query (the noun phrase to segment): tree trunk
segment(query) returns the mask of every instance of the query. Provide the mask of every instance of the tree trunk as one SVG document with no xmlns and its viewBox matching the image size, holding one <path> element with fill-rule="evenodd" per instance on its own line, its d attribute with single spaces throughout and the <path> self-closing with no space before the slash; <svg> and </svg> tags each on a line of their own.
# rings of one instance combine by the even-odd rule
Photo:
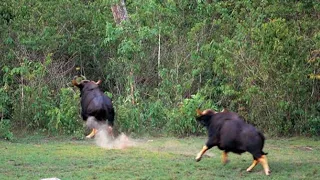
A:
<svg viewBox="0 0 320 180">
<path fill-rule="evenodd" d="M 123 21 L 128 19 L 128 16 L 125 4 L 125 0 L 121 0 L 120 5 L 118 4 L 112 5 L 111 8 L 115 22 L 117 23 L 115 24 L 119 24 Z"/>
<path fill-rule="evenodd" d="M 120 5 L 118 4 L 112 5 L 111 8 L 113 14 L 114 20 L 115 21 L 117 25 L 122 24 L 120 23 L 128 19 L 128 15 L 125 4 L 125 0 L 120 0 Z M 132 99 L 132 104 L 135 104 L 134 92 L 135 90 L 135 79 L 133 74 L 133 70 L 132 68 L 129 74 L 130 79 L 129 84 L 130 82 L 130 94 Z"/>
</svg>

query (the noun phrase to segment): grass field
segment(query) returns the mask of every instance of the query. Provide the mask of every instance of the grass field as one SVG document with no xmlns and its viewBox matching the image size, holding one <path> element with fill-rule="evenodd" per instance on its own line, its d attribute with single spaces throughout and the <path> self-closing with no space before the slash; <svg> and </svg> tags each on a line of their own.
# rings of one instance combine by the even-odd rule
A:
<svg viewBox="0 0 320 180">
<path fill-rule="evenodd" d="M 4 141 L 0 141 L 0 180 L 8 179 L 12 180 L 19 179 L 39 179 L 53 177 L 61 179 L 148 179 L 198 179 L 202 180 L 209 179 L 310 179 L 320 179 L 320 141 L 315 141 L 311 139 L 301 138 L 279 139 L 267 139 L 264 151 L 268 153 L 269 164 L 271 171 L 271 176 L 265 176 L 261 165 L 257 165 L 250 173 L 246 172 L 246 168 L 250 166 L 252 161 L 251 155 L 247 153 L 241 155 L 230 154 L 229 158 L 230 162 L 226 165 L 221 165 L 221 152 L 216 148 L 209 150 L 200 162 L 195 162 L 195 156 L 201 149 L 207 137 L 171 138 L 148 138 L 134 139 L 135 146 L 125 149 L 105 149 L 96 145 L 94 140 L 76 140 L 66 137 L 54 137 L 38 136 L 33 135 L 17 139 L 12 142 Z"/>
</svg>

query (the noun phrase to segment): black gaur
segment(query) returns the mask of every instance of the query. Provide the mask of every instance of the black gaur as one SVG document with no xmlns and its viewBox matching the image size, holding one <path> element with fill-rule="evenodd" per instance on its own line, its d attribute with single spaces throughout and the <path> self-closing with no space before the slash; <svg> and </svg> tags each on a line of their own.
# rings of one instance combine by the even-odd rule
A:
<svg viewBox="0 0 320 180">
<path fill-rule="evenodd" d="M 72 84 L 80 89 L 81 105 L 81 114 L 83 121 L 87 121 L 87 126 L 88 126 L 93 129 L 91 133 L 86 138 L 90 138 L 94 136 L 97 132 L 98 126 L 107 122 L 108 126 L 107 130 L 113 137 L 112 129 L 114 122 L 115 112 L 111 99 L 107 96 L 99 89 L 99 84 L 101 83 L 101 79 L 97 82 L 88 80 L 82 80 L 79 84 L 76 80 L 76 76 L 72 81 Z M 91 118 L 95 118 L 94 119 L 97 123 L 88 122 Z"/>
<path fill-rule="evenodd" d="M 259 162 L 263 167 L 264 171 L 266 175 L 270 175 L 270 170 L 268 165 L 267 156 L 266 158 L 267 153 L 263 152 L 264 143 L 265 139 L 264 135 L 252 125 L 247 123 L 236 113 L 225 110 L 221 112 L 216 112 L 209 109 L 202 112 L 197 108 L 197 115 L 196 120 L 200 123 L 207 128 L 208 134 L 208 139 L 200 152 L 196 155 L 196 161 L 200 161 L 204 153 L 209 149 L 216 146 L 223 151 L 222 157 L 222 161 L 225 165 L 228 161 L 227 153 L 231 152 L 239 154 L 246 152 L 252 153 L 253 158 L 253 162 L 251 166 L 246 169 L 249 173 Z"/>
</svg>

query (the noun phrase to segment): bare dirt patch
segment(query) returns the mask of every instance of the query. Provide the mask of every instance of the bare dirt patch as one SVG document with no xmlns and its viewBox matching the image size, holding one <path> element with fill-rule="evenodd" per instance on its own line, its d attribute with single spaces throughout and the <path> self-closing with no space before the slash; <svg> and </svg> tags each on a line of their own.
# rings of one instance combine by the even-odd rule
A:
<svg viewBox="0 0 320 180">
<path fill-rule="evenodd" d="M 306 151 L 313 151 L 314 149 L 314 147 L 308 146 L 294 146 L 294 148 L 299 150 Z"/>
</svg>

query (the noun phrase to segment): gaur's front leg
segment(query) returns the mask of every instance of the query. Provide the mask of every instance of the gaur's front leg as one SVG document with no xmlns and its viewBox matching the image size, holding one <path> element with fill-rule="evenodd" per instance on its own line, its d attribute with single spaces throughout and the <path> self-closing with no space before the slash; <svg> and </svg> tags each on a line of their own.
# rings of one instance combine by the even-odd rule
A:
<svg viewBox="0 0 320 180">
<path fill-rule="evenodd" d="M 197 154 L 196 158 L 195 158 L 197 162 L 200 161 L 203 155 L 207 150 L 211 149 L 214 145 L 213 141 L 210 137 L 209 140 L 207 142 L 205 146 L 203 146 L 202 150 Z"/>
<path fill-rule="evenodd" d="M 196 159 L 197 162 L 201 160 L 202 156 L 209 148 L 205 145 L 206 146 L 203 146 L 202 150 L 197 154 Z"/>
</svg>

